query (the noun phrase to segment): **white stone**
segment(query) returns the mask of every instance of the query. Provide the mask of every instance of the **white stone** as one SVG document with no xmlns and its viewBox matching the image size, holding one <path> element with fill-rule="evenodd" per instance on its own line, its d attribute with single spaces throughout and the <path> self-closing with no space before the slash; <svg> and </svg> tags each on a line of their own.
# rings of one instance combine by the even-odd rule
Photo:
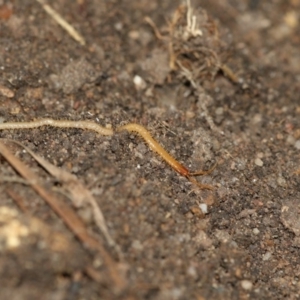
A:
<svg viewBox="0 0 300 300">
<path fill-rule="evenodd" d="M 146 88 L 147 85 L 143 78 L 138 75 L 135 75 L 133 79 L 133 84 L 134 82 L 135 86 L 138 90 L 142 90 Z"/>
<path fill-rule="evenodd" d="M 244 290 L 248 290 L 248 291 L 252 289 L 253 285 L 251 281 L 247 280 L 242 280 L 241 283 L 241 285 Z"/>
<path fill-rule="evenodd" d="M 263 165 L 263 161 L 259 158 L 256 158 L 255 161 L 255 165 L 259 166 L 260 167 L 264 166 Z"/>
<path fill-rule="evenodd" d="M 207 204 L 203 203 L 201 203 L 200 202 L 199 207 L 203 213 L 203 214 L 207 214 L 208 212 L 208 208 Z"/>
</svg>

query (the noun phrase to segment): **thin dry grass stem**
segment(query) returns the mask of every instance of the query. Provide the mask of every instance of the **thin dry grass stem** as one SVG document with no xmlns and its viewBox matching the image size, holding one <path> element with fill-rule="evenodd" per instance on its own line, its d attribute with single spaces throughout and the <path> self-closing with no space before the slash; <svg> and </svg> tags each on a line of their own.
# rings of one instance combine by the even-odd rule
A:
<svg viewBox="0 0 300 300">
<path fill-rule="evenodd" d="M 234 72 L 228 65 L 224 64 L 220 66 L 220 68 L 226 77 L 230 79 L 232 82 L 237 83 L 239 82 L 239 80 L 237 76 Z"/>
<path fill-rule="evenodd" d="M 1 176 L 0 178 L 0 182 L 6 182 L 17 183 L 25 185 L 29 185 L 30 183 L 27 181 L 23 179 L 16 176 Z"/>
<path fill-rule="evenodd" d="M 23 213 L 28 213 L 28 210 L 25 204 L 24 198 L 22 197 L 17 193 L 10 189 L 6 189 L 5 191 L 13 200 Z"/>
<path fill-rule="evenodd" d="M 207 122 L 212 130 L 217 133 L 221 135 L 223 135 L 223 132 L 219 130 L 219 129 L 215 124 L 213 120 L 213 119 L 209 113 L 206 102 L 201 99 L 199 97 L 205 93 L 203 88 L 193 79 L 193 75 L 192 74 L 187 68 L 183 67 L 181 63 L 178 60 L 178 64 L 182 70 L 182 73 L 191 84 L 197 94 L 197 95 L 199 99 L 199 104 L 203 112 L 203 114 Z M 208 95 L 207 94 L 207 98 L 211 99 L 212 98 Z"/>
<path fill-rule="evenodd" d="M 49 5 L 43 0 L 36 0 L 37 2 L 41 4 L 43 8 L 63 29 L 75 40 L 81 45 L 83 46 L 86 44 L 85 40 L 82 35 L 78 33 L 72 25 L 71 25 L 61 16 Z"/>
<path fill-rule="evenodd" d="M 202 33 L 201 29 L 198 28 L 197 23 L 197 19 L 195 15 L 193 15 L 193 9 L 191 5 L 190 0 L 187 0 L 187 5 L 186 22 L 187 22 L 186 31 L 187 38 L 189 38 L 190 35 L 194 37 L 198 36 L 202 36 L 203 33 Z"/>
<path fill-rule="evenodd" d="M 144 20 L 152 29 L 155 35 L 158 40 L 164 40 L 168 38 L 166 37 L 164 37 L 160 32 L 156 25 L 150 17 L 146 16 L 144 19 Z"/>
</svg>

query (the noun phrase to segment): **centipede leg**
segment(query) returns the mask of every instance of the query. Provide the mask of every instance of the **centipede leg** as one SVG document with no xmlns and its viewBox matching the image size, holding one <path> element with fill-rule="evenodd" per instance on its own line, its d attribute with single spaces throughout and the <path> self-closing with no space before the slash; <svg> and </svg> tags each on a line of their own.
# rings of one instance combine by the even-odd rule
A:
<svg viewBox="0 0 300 300">
<path fill-rule="evenodd" d="M 187 175 L 192 176 L 196 176 L 207 175 L 213 172 L 213 171 L 216 167 L 218 163 L 216 162 L 213 166 L 213 167 L 206 171 L 202 170 L 200 170 L 195 172 L 191 172 Z"/>
<path fill-rule="evenodd" d="M 194 177 L 188 176 L 185 177 L 191 182 L 196 185 L 201 189 L 204 190 L 213 190 L 214 188 L 214 186 L 207 184 L 203 184 L 197 181 Z"/>
</svg>

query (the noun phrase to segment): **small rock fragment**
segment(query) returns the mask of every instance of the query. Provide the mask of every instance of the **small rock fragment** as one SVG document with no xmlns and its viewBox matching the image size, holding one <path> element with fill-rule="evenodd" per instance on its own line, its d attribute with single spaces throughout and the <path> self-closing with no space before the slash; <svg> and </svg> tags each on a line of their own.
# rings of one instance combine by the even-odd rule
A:
<svg viewBox="0 0 300 300">
<path fill-rule="evenodd" d="M 0 86 L 0 95 L 1 95 L 8 98 L 13 98 L 15 94 L 14 93 L 12 90 L 5 86 L 1 85 Z"/>
<path fill-rule="evenodd" d="M 207 214 L 208 212 L 208 208 L 207 204 L 203 203 L 201 203 L 200 202 L 199 207 L 203 213 L 203 214 Z"/>
<path fill-rule="evenodd" d="M 242 288 L 245 290 L 250 291 L 252 289 L 253 285 L 251 281 L 247 280 L 242 280 L 241 283 Z"/>
<path fill-rule="evenodd" d="M 294 198 L 292 199 L 284 199 L 283 205 L 281 209 L 281 221 L 285 227 L 292 231 L 298 237 L 300 237 L 300 224 L 299 211 L 300 207 L 298 198 Z"/>
<path fill-rule="evenodd" d="M 260 232 L 258 228 L 254 228 L 253 231 L 254 234 L 257 235 L 260 233 Z"/>
<path fill-rule="evenodd" d="M 256 158 L 255 161 L 255 165 L 259 166 L 260 167 L 264 166 L 263 165 L 263 161 L 259 158 Z"/>
<path fill-rule="evenodd" d="M 137 90 L 144 90 L 147 86 L 147 85 L 144 79 L 138 75 L 135 75 L 133 79 L 134 84 Z"/>
</svg>

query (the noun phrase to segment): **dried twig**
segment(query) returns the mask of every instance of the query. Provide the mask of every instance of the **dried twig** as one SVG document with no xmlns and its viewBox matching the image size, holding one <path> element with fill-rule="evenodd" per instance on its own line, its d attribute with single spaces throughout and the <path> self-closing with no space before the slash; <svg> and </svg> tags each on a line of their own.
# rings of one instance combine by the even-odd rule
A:
<svg viewBox="0 0 300 300">
<path fill-rule="evenodd" d="M 110 235 L 107 228 L 104 217 L 95 199 L 90 192 L 84 186 L 78 179 L 76 176 L 68 172 L 53 165 L 32 151 L 24 145 L 16 141 L 12 140 L 7 140 L 17 144 L 25 149 L 40 165 L 59 181 L 63 183 L 64 186 L 68 191 L 71 196 L 71 199 L 75 207 L 78 208 L 82 207 L 87 202 L 91 207 L 93 211 L 94 217 L 95 222 L 105 237 L 109 245 L 114 247 L 118 252 L 119 255 L 122 256 L 120 250 Z"/>
<path fill-rule="evenodd" d="M 150 17 L 146 16 L 144 19 L 145 22 L 152 28 L 155 35 L 157 39 L 162 40 L 164 40 L 168 37 L 164 37 L 160 32 L 156 25 Z"/>
<path fill-rule="evenodd" d="M 23 213 L 28 213 L 28 210 L 25 204 L 25 202 L 23 198 L 18 194 L 12 190 L 10 189 L 6 189 L 6 192 L 14 201 Z"/>
<path fill-rule="evenodd" d="M 86 43 L 83 37 L 77 32 L 73 26 L 69 24 L 66 20 L 64 20 L 62 16 L 61 16 L 43 0 L 35 0 L 40 3 L 45 11 L 64 29 L 65 29 L 72 38 L 78 42 L 79 42 L 83 47 Z"/>
<path fill-rule="evenodd" d="M 124 278 L 119 274 L 118 270 L 118 266 L 100 243 L 94 238 L 90 236 L 83 222 L 71 208 L 64 203 L 58 200 L 55 195 L 45 189 L 40 182 L 38 177 L 21 161 L 11 153 L 7 147 L 0 141 L 0 152 L 3 157 L 11 164 L 14 169 L 26 179 L 28 180 L 32 187 L 45 201 L 62 219 L 65 223 L 83 244 L 93 250 L 98 251 L 102 258 L 109 272 L 110 277 L 114 283 L 117 290 L 121 290 L 125 288 L 126 282 Z"/>
</svg>

